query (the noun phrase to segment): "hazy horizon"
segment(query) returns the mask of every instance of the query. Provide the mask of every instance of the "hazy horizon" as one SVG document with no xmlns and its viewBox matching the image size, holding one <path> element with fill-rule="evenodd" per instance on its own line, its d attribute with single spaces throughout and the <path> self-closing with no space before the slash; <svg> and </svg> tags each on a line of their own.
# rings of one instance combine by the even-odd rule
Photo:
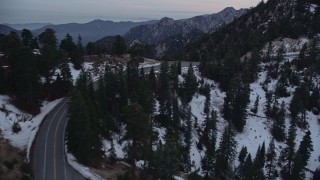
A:
<svg viewBox="0 0 320 180">
<path fill-rule="evenodd" d="M 233 7 L 236 9 L 254 7 L 262 0 L 180 0 L 173 1 L 167 0 L 158 1 L 146 0 L 121 0 L 93 0 L 89 1 L 83 0 L 57 0 L 53 1 L 45 0 L 0 0 L 2 1 L 0 9 L 0 23 L 5 24 L 45 23 L 57 24 L 72 23 L 85 23 L 96 19 L 116 21 L 133 21 L 135 22 L 153 20 L 158 20 L 164 17 L 169 17 L 175 19 L 181 19 L 188 18 L 199 15 L 216 13 L 227 7 Z"/>
</svg>

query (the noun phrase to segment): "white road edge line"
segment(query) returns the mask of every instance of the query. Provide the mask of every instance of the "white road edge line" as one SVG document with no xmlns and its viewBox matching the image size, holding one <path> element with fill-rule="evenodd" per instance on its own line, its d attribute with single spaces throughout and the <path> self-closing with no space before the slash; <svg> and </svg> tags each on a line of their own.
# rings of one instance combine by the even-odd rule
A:
<svg viewBox="0 0 320 180">
<path fill-rule="evenodd" d="M 44 166 L 43 173 L 43 179 L 45 179 L 46 169 L 46 157 L 47 151 L 46 153 L 47 149 L 47 142 L 49 131 L 50 131 L 53 120 L 51 120 L 47 131 L 45 142 L 45 146 L 44 159 L 44 164 L 43 168 Z M 54 115 L 52 119 L 55 119 L 56 116 L 58 112 L 59 112 L 66 102 L 67 101 L 65 101 L 62 106 L 60 106 Z"/>
<path fill-rule="evenodd" d="M 63 117 L 66 113 L 66 109 L 64 109 L 63 112 L 62 112 L 58 122 L 55 128 L 54 137 L 54 156 L 53 154 L 54 160 L 53 158 L 54 164 L 53 162 L 54 166 L 54 180 L 56 180 L 56 142 L 57 130 L 59 127 L 59 125 L 61 121 L 62 118 L 63 120 Z"/>
<path fill-rule="evenodd" d="M 67 180 L 66 171 L 66 163 L 65 159 L 67 158 L 66 155 L 65 149 L 66 151 L 65 146 L 65 134 L 66 126 L 68 121 L 68 117 L 65 118 L 65 119 L 63 131 L 62 141 L 63 143 L 63 155 L 64 169 L 64 174 L 65 180 Z"/>
</svg>

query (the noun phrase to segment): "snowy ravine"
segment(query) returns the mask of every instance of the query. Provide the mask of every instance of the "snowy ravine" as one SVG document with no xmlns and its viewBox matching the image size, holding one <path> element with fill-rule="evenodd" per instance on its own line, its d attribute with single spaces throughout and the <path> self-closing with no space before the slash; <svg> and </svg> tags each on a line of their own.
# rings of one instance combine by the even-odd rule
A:
<svg viewBox="0 0 320 180">
<path fill-rule="evenodd" d="M 266 149 L 272 137 L 270 130 L 272 123 L 269 119 L 268 121 L 264 112 L 266 99 L 265 92 L 262 88 L 262 84 L 266 78 L 266 72 L 264 70 L 258 74 L 258 80 L 250 85 L 250 103 L 247 108 L 247 112 L 249 113 L 244 129 L 242 133 L 237 133 L 235 138 L 238 143 L 237 146 L 237 152 L 239 153 L 242 147 L 246 146 L 249 154 L 254 157 L 259 146 L 265 141 Z M 313 171 L 320 166 L 318 158 L 320 155 L 320 124 L 318 123 L 319 115 L 317 116 L 310 112 L 307 112 L 307 120 L 309 124 L 314 150 L 311 155 L 307 168 Z M 214 81 L 203 78 L 204 82 L 211 85 L 211 110 L 215 110 L 218 112 L 217 137 L 216 149 L 219 145 L 219 143 L 222 132 L 227 123 L 222 117 L 223 99 L 226 95 L 219 90 L 218 86 Z M 193 116 L 197 118 L 198 127 L 205 128 L 202 126 L 205 119 L 205 115 L 203 112 L 205 100 L 204 95 L 196 94 L 190 103 Z M 200 169 L 201 171 L 201 159 L 204 155 L 204 150 L 198 150 L 196 145 L 199 140 L 197 133 L 193 128 L 193 138 L 190 155 L 192 163 L 194 164 L 193 170 Z M 289 104 L 292 98 L 293 88 L 287 90 L 292 94 L 287 98 L 280 98 L 279 102 L 285 102 L 286 114 L 286 132 L 288 131 L 289 125 Z M 297 128 L 296 146 L 296 150 L 298 149 L 300 142 L 305 134 L 304 130 Z M 250 115 L 250 109 L 253 108 L 255 100 L 259 94 L 259 103 L 257 115 L 258 116 Z M 284 147 L 284 143 L 280 143 L 275 141 L 277 157 L 279 157 L 282 147 Z M 202 78 L 197 68 L 194 69 L 199 82 Z M 269 89 L 275 89 L 276 82 L 271 82 L 269 85 Z M 307 172 L 307 178 L 311 177 L 311 174 Z M 187 72 L 187 68 L 183 69 L 184 74 Z M 236 157 L 235 165 L 239 164 Z M 260 64 L 262 70 L 265 64 Z M 195 123 L 195 118 L 193 118 L 193 123 Z"/>
<path fill-rule="evenodd" d="M 56 105 L 62 101 L 62 99 L 58 99 L 51 102 L 43 101 L 40 114 L 33 116 L 27 113 L 21 111 L 14 106 L 10 102 L 10 97 L 0 95 L 0 104 L 1 108 L 0 113 L 0 125 L 1 133 L 6 140 L 7 138 L 13 146 L 18 148 L 22 150 L 27 150 L 27 160 L 29 161 L 30 150 L 33 141 L 35 137 L 40 125 L 44 118 Z M 11 130 L 14 123 L 18 123 L 22 130 L 16 133 Z"/>
</svg>

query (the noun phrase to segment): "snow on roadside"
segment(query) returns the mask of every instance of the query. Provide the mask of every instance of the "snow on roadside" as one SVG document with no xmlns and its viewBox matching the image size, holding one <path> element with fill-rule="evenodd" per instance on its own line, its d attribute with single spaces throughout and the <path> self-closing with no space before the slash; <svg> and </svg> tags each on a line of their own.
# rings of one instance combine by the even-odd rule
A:
<svg viewBox="0 0 320 180">
<path fill-rule="evenodd" d="M 160 66 L 161 64 L 162 63 L 149 64 L 145 63 L 141 63 L 139 66 L 139 70 L 141 68 L 147 68 L 151 67 Z"/>
<path fill-rule="evenodd" d="M 93 180 L 103 180 L 105 179 L 101 177 L 90 170 L 89 168 L 78 163 L 77 159 L 71 154 L 70 153 L 66 153 L 68 163 L 78 172 L 83 176 L 88 179 Z"/>
<path fill-rule="evenodd" d="M 177 180 L 184 180 L 182 177 L 178 176 L 174 176 L 174 179 Z"/>
<path fill-rule="evenodd" d="M 9 140 L 12 145 L 22 150 L 27 150 L 27 158 L 29 162 L 30 148 L 38 130 L 40 125 L 44 118 L 56 105 L 62 101 L 62 99 L 58 99 L 51 102 L 46 101 L 42 102 L 41 113 L 35 116 L 25 113 L 18 109 L 10 103 L 10 97 L 1 95 L 0 98 L 0 104 L 2 109 L 0 112 L 0 126 L 1 132 L 4 138 Z M 12 132 L 12 127 L 15 122 L 20 123 L 21 131 L 17 133 Z"/>
</svg>

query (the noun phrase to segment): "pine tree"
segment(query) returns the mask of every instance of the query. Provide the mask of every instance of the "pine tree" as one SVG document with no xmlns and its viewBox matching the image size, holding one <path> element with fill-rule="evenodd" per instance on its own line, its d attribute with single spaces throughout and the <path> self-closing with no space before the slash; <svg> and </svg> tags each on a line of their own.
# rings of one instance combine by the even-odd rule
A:
<svg viewBox="0 0 320 180">
<path fill-rule="evenodd" d="M 275 151 L 275 148 L 274 139 L 272 139 L 269 144 L 269 145 L 266 156 L 266 167 L 265 165 L 266 171 L 266 179 L 269 180 L 275 180 L 278 176 L 276 161 L 276 157 L 277 155 Z"/>
<path fill-rule="evenodd" d="M 15 51 L 19 48 L 23 46 L 23 45 L 17 33 L 15 32 L 10 32 L 10 34 L 6 36 L 3 37 L 1 44 L 1 49 L 9 58 L 13 53 L 14 55 L 13 51 Z"/>
<path fill-rule="evenodd" d="M 253 175 L 252 170 L 253 164 L 251 156 L 251 154 L 249 153 L 246 158 L 242 166 L 239 167 L 239 170 L 237 178 L 241 180 L 253 180 Z"/>
<path fill-rule="evenodd" d="M 169 87 L 168 70 L 168 62 L 165 61 L 161 63 L 160 70 L 160 75 L 159 77 L 160 85 L 158 98 L 159 102 L 159 108 L 160 116 L 164 117 L 162 118 L 161 119 L 165 121 L 169 118 L 164 116 L 166 116 L 166 101 L 168 97 L 169 91 Z"/>
<path fill-rule="evenodd" d="M 177 64 L 176 63 L 172 63 L 169 70 L 169 78 L 171 82 L 171 86 L 173 87 L 173 90 L 177 90 L 179 85 L 177 68 Z"/>
<path fill-rule="evenodd" d="M 91 54 L 92 56 L 95 52 L 95 44 L 91 42 L 88 42 L 86 46 L 86 50 L 87 54 L 91 57 Z"/>
<path fill-rule="evenodd" d="M 248 153 L 247 148 L 246 146 L 243 146 L 240 151 L 238 158 L 238 159 L 240 163 L 244 163 L 246 157 Z"/>
<path fill-rule="evenodd" d="M 291 95 L 287 92 L 287 90 L 286 86 L 288 85 L 287 80 L 288 79 L 284 69 L 285 68 L 287 67 L 281 67 L 283 68 L 280 72 L 280 77 L 277 83 L 275 91 L 275 95 L 278 97 L 287 97 Z M 284 64 L 283 66 L 285 66 Z"/>
<path fill-rule="evenodd" d="M 297 64 L 297 68 L 301 70 L 302 69 L 305 67 L 306 56 L 307 50 L 307 44 L 305 43 L 302 47 L 299 54 Z"/>
<path fill-rule="evenodd" d="M 245 83 L 251 83 L 255 81 L 257 77 L 258 71 L 258 65 L 261 60 L 261 56 L 258 50 L 254 49 L 256 50 L 253 50 L 252 54 L 250 59 L 246 59 L 245 62 L 244 72 L 243 79 Z"/>
<path fill-rule="evenodd" d="M 235 51 L 229 50 L 228 51 L 222 63 L 222 65 L 220 70 L 221 74 L 220 72 L 221 79 L 220 77 L 219 80 L 222 90 L 227 90 L 229 83 L 235 76 L 235 74 L 237 70 L 239 67 L 239 63 L 240 61 L 235 53 Z"/>
<path fill-rule="evenodd" d="M 226 96 L 224 102 L 224 106 L 223 110 L 224 118 L 231 122 L 233 124 L 237 131 L 242 132 L 244 127 L 246 124 L 247 115 L 247 111 L 246 109 L 249 102 L 249 97 L 250 89 L 248 84 L 242 84 L 239 78 L 237 77 L 230 82 L 230 86 L 227 92 L 226 91 Z"/>
<path fill-rule="evenodd" d="M 257 151 L 256 156 L 253 162 L 252 168 L 251 172 L 252 170 L 252 178 L 255 179 L 265 179 L 263 169 L 264 165 L 265 153 L 265 146 L 263 142 L 263 144 L 260 148 L 260 144 Z"/>
<path fill-rule="evenodd" d="M 265 59 L 266 62 L 270 62 L 272 58 L 272 54 L 273 50 L 272 42 L 270 41 L 269 41 L 267 50 L 266 54 Z"/>
<path fill-rule="evenodd" d="M 174 180 L 173 176 L 177 174 L 180 162 L 178 156 L 179 158 L 179 152 L 177 142 L 176 140 L 169 138 L 168 138 L 165 145 L 159 144 L 157 149 L 155 153 L 156 153 L 154 164 L 156 170 L 156 174 L 159 179 Z"/>
<path fill-rule="evenodd" d="M 60 66 L 61 75 L 61 79 L 63 84 L 63 87 L 62 85 L 64 95 L 67 95 L 71 90 L 73 85 L 73 81 L 71 71 L 69 65 L 66 63 L 62 63 Z"/>
<path fill-rule="evenodd" d="M 259 105 L 259 100 L 260 96 L 259 95 L 255 98 L 257 99 L 255 100 L 253 109 L 251 109 L 251 113 L 252 111 L 255 115 L 257 113 Z"/>
<path fill-rule="evenodd" d="M 236 155 L 236 149 L 237 143 L 234 138 L 234 133 L 229 125 L 224 130 L 219 146 L 219 147 L 216 152 L 216 159 L 214 171 L 215 171 L 215 176 L 221 179 L 227 179 L 232 177 L 233 175 L 233 171 L 232 164 L 234 159 Z"/>
<path fill-rule="evenodd" d="M 156 91 L 156 79 L 154 69 L 152 65 L 149 75 L 149 80 L 148 78 L 149 82 L 149 85 L 153 93 L 154 92 Z"/>
<path fill-rule="evenodd" d="M 127 86 L 129 94 L 131 101 L 136 102 L 137 102 L 138 91 L 139 85 L 139 72 L 138 63 L 134 61 L 131 59 L 127 64 L 126 74 L 127 76 Z"/>
<path fill-rule="evenodd" d="M 309 130 L 308 130 L 303 138 L 301 142 L 298 150 L 294 158 L 292 172 L 290 179 L 294 179 L 301 180 L 305 179 L 305 169 L 304 169 L 307 165 L 311 155 L 312 150 L 313 152 L 313 147 L 312 143 L 311 134 Z"/>
<path fill-rule="evenodd" d="M 272 92 L 268 92 L 267 90 L 266 95 L 266 100 L 265 113 L 268 118 L 272 117 L 271 116 L 271 110 L 272 96 Z"/>
<path fill-rule="evenodd" d="M 119 111 L 128 104 L 128 92 L 127 82 L 125 80 L 125 76 L 123 67 L 120 65 L 121 66 L 116 69 L 116 74 L 115 78 L 117 86 L 116 91 L 118 94 L 116 95 L 120 95 L 118 97 L 119 108 Z M 111 85 L 112 87 L 112 84 Z"/>
<path fill-rule="evenodd" d="M 277 50 L 277 53 L 275 58 L 274 61 L 271 62 L 271 66 L 268 72 L 268 76 L 272 78 L 272 79 L 276 79 L 278 78 L 279 68 L 280 62 L 281 62 L 284 60 L 284 56 L 283 55 L 285 51 L 283 46 L 281 47 Z"/>
<path fill-rule="evenodd" d="M 214 171 L 215 165 L 214 167 L 215 157 L 214 152 L 215 152 L 212 148 L 208 148 L 205 152 L 205 154 L 203 158 L 201 159 L 201 163 L 204 174 L 205 172 L 206 177 L 213 177 L 214 175 Z"/>
<path fill-rule="evenodd" d="M 190 106 L 186 106 L 184 114 L 185 112 L 186 131 L 184 137 L 185 137 L 184 140 L 185 145 L 183 148 L 182 154 L 182 158 L 183 168 L 184 172 L 190 172 L 191 170 L 191 164 L 190 153 L 192 137 L 192 131 L 191 112 L 191 108 Z"/>
<path fill-rule="evenodd" d="M 207 176 L 212 177 L 214 176 L 215 161 L 216 157 L 215 156 L 216 132 L 217 112 L 213 111 L 212 110 L 211 116 L 212 117 L 208 119 L 206 123 L 206 126 L 203 133 L 206 138 L 204 139 L 208 142 L 204 142 L 206 143 L 206 148 L 205 155 L 201 161 L 203 171 L 205 172 Z"/>
<path fill-rule="evenodd" d="M 318 87 L 314 87 L 312 90 L 312 92 L 310 96 L 309 97 L 307 108 L 309 111 L 312 110 L 313 110 L 313 112 L 316 116 L 317 114 L 317 112 L 312 109 L 315 107 L 320 107 L 320 91 Z"/>
<path fill-rule="evenodd" d="M 46 84 L 49 85 L 50 83 L 51 70 L 59 63 L 59 59 L 57 49 L 57 39 L 55 33 L 56 32 L 52 29 L 46 29 L 44 32 L 39 35 L 39 41 L 42 46 L 40 50 L 41 50 L 41 57 L 40 62 L 41 60 L 40 66 L 41 64 L 40 71 L 41 69 L 41 74 L 45 76 L 46 80 Z M 48 97 L 50 93 L 49 90 L 50 89 L 47 89 Z"/>
<path fill-rule="evenodd" d="M 56 39 L 55 31 L 54 30 L 49 28 L 50 29 L 47 29 L 42 33 L 39 35 L 39 42 L 44 46 L 48 46 L 54 49 L 58 48 L 57 47 L 57 37 Z"/>
<path fill-rule="evenodd" d="M 311 40 L 310 46 L 308 52 L 309 57 L 307 59 L 306 66 L 309 67 L 312 65 L 315 65 L 315 63 L 319 54 L 319 47 L 318 49 L 319 42 L 319 38 L 317 36 L 313 36 L 315 37 Z"/>
<path fill-rule="evenodd" d="M 155 102 L 154 101 L 153 93 L 149 90 L 148 89 L 148 85 L 145 77 L 144 68 L 141 68 L 140 71 L 139 75 L 138 94 L 138 102 L 143 108 L 146 114 L 150 115 L 153 113 L 154 109 Z"/>
<path fill-rule="evenodd" d="M 295 91 L 292 99 L 290 103 L 290 107 L 291 117 L 293 119 L 300 120 L 297 122 L 300 122 L 304 127 L 306 123 L 306 109 L 308 102 L 307 102 L 309 98 L 309 91 L 306 86 L 307 86 L 306 84 L 302 84 L 299 88 L 298 86 Z M 301 114 L 300 117 L 297 115 Z"/>
<path fill-rule="evenodd" d="M 293 159 L 295 154 L 295 147 L 296 129 L 296 122 L 293 118 L 290 123 L 290 126 L 287 138 L 286 139 L 286 143 L 285 141 L 286 146 L 281 152 L 280 154 L 279 161 L 282 165 L 282 168 L 281 173 L 282 177 L 287 177 L 291 174 L 292 168 Z"/>
<path fill-rule="evenodd" d="M 84 48 L 82 44 L 82 38 L 79 34 L 78 36 L 77 42 L 76 46 L 75 57 L 73 60 L 73 63 L 75 67 L 75 69 L 77 69 L 81 68 L 81 66 L 84 60 L 83 58 L 84 52 Z"/>
<path fill-rule="evenodd" d="M 148 138 L 152 133 L 149 123 L 148 116 L 144 113 L 143 109 L 140 105 L 135 103 L 124 107 L 123 112 L 123 116 L 126 126 L 126 130 L 127 130 L 123 138 L 123 139 L 132 140 L 132 141 L 129 146 L 129 149 L 127 155 L 130 165 L 131 163 L 132 169 L 131 179 L 136 179 L 136 173 L 135 175 L 136 167 L 135 161 L 138 160 L 139 156 L 138 157 L 139 152 L 146 153 L 147 148 Z"/>
<path fill-rule="evenodd" d="M 29 46 L 29 48 L 33 39 L 33 36 L 31 31 L 27 29 L 23 29 L 21 33 L 22 42 L 24 46 Z"/>
<path fill-rule="evenodd" d="M 103 152 L 101 150 L 101 144 L 99 135 L 95 133 L 93 127 L 92 120 L 90 116 L 90 108 L 87 104 L 81 93 L 77 90 L 75 90 L 72 95 L 70 100 L 69 107 L 69 120 L 67 126 L 67 137 L 66 135 L 68 150 L 70 152 L 82 163 L 90 165 L 97 164 L 102 156 Z M 80 82 L 76 84 L 81 84 Z"/>
<path fill-rule="evenodd" d="M 81 61 L 82 57 L 79 50 L 78 49 L 77 45 L 73 42 L 73 39 L 71 35 L 67 33 L 64 39 L 63 38 L 59 47 L 63 52 L 64 53 L 65 53 L 67 58 L 74 64 L 75 69 L 80 69 L 81 67 Z"/>
<path fill-rule="evenodd" d="M 165 100 L 167 97 L 169 89 L 169 83 L 168 74 L 169 68 L 168 63 L 169 62 L 165 61 L 161 63 L 160 70 L 160 77 L 159 75 L 160 85 L 159 100 Z"/>
<path fill-rule="evenodd" d="M 232 121 L 236 128 L 239 132 L 242 132 L 245 125 L 246 125 L 247 113 L 246 107 L 247 107 L 249 96 L 249 89 L 247 85 L 243 85 L 242 89 L 240 89 L 237 93 L 236 91 L 236 96 L 233 103 L 233 110 L 234 116 L 232 119 Z"/>
<path fill-rule="evenodd" d="M 211 99 L 210 92 L 210 87 L 207 83 L 204 87 L 205 95 L 206 99 L 204 107 L 204 112 L 208 117 L 210 110 L 210 103 Z"/>
<path fill-rule="evenodd" d="M 8 86 L 7 77 L 6 79 L 4 71 L 1 67 L 0 69 L 0 85 L 1 83 L 0 90 L 0 94 L 4 94 L 6 91 L 8 87 L 6 86 Z"/>
<path fill-rule="evenodd" d="M 178 100 L 176 97 L 174 100 L 173 98 L 172 109 L 172 131 L 176 131 L 177 135 L 178 133 L 178 129 L 180 128 L 181 124 L 181 120 L 180 118 L 181 114 L 178 102 Z"/>
<path fill-rule="evenodd" d="M 186 102 L 190 102 L 192 100 L 192 96 L 193 96 L 197 89 L 197 80 L 195 74 L 194 76 L 194 71 L 192 65 L 193 64 L 190 64 L 188 70 L 183 86 L 183 98 Z"/>
<path fill-rule="evenodd" d="M 182 71 L 181 73 L 181 61 L 178 61 L 177 70 L 178 75 L 181 75 Z"/>
<path fill-rule="evenodd" d="M 263 143 L 260 150 L 258 158 L 259 161 L 262 166 L 263 168 L 265 164 L 265 157 L 266 153 L 265 148 L 265 142 L 263 142 Z"/>
<path fill-rule="evenodd" d="M 38 39 L 39 38 L 35 37 L 31 40 L 30 44 L 30 48 L 35 49 L 39 49 L 39 46 Z"/>
<path fill-rule="evenodd" d="M 317 168 L 314 173 L 313 176 L 312 180 L 316 180 L 320 179 L 320 168 Z"/>
<path fill-rule="evenodd" d="M 28 47 L 19 47 L 13 51 L 12 55 L 9 57 L 11 62 L 12 67 L 12 78 L 13 86 L 12 88 L 15 95 L 14 101 L 18 106 L 27 111 L 33 114 L 39 113 L 40 109 L 40 101 L 42 97 L 42 93 L 41 89 L 40 78 L 36 64 L 36 60 L 33 54 L 31 49 Z"/>
<path fill-rule="evenodd" d="M 133 58 L 134 59 L 138 61 L 143 61 L 143 57 L 145 56 L 146 52 L 146 48 L 144 44 L 142 43 L 135 43 L 130 47 L 129 52 L 130 54 Z"/>
<path fill-rule="evenodd" d="M 247 167 L 245 167 L 248 153 L 247 150 L 247 149 L 244 145 L 241 149 L 238 157 L 239 163 L 238 167 L 237 167 L 235 172 L 236 176 L 236 179 L 243 179 L 245 178 L 246 170 L 248 169 L 244 169 Z M 250 163 L 251 161 L 251 156 L 249 153 L 250 157 Z"/>
<path fill-rule="evenodd" d="M 111 140 L 111 148 L 108 150 L 110 154 L 109 157 L 110 161 L 112 165 L 116 162 L 116 158 L 117 158 L 115 151 L 113 140 Z"/>
<path fill-rule="evenodd" d="M 127 49 L 126 43 L 124 38 L 122 36 L 118 35 L 117 34 L 115 42 L 112 45 L 112 54 L 117 55 L 121 55 L 125 53 L 126 53 Z"/>
<path fill-rule="evenodd" d="M 284 141 L 285 139 L 285 116 L 284 101 L 281 106 L 281 108 L 277 114 L 276 119 L 275 117 L 274 122 L 271 131 L 274 138 L 278 141 Z"/>
</svg>

